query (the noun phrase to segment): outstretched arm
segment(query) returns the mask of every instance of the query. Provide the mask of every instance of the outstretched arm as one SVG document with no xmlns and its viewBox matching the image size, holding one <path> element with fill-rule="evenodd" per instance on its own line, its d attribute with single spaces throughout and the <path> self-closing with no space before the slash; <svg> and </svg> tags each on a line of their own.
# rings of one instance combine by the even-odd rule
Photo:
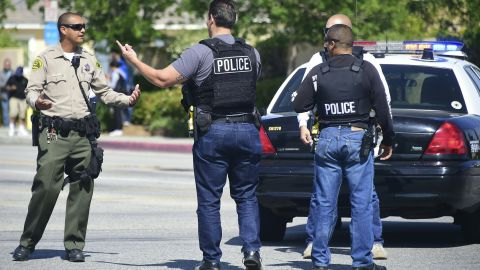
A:
<svg viewBox="0 0 480 270">
<path fill-rule="evenodd" d="M 136 53 L 129 44 L 122 45 L 117 39 L 117 43 L 122 52 L 122 54 L 126 60 L 130 63 L 148 80 L 152 83 L 162 88 L 170 87 L 178 83 L 182 83 L 187 79 L 182 75 L 171 65 L 170 65 L 163 69 L 156 69 L 146 64 L 139 60 Z"/>
</svg>

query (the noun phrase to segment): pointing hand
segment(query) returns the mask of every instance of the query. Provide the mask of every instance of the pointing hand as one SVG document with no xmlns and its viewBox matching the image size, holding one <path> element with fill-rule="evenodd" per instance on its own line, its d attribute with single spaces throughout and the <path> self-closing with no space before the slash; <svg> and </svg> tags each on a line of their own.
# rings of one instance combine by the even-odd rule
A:
<svg viewBox="0 0 480 270">
<path fill-rule="evenodd" d="M 122 52 L 122 54 L 126 60 L 130 62 L 138 57 L 137 56 L 137 55 L 132 46 L 131 46 L 127 43 L 124 45 L 123 45 L 117 40 L 116 42 L 121 50 Z"/>
</svg>

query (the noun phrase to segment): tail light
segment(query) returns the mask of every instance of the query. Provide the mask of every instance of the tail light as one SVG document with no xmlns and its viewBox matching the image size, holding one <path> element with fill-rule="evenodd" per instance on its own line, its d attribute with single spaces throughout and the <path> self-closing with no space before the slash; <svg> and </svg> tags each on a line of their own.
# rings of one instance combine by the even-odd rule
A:
<svg viewBox="0 0 480 270">
<path fill-rule="evenodd" d="M 445 154 L 460 154 L 458 155 L 466 154 L 468 150 L 467 149 L 463 133 L 453 124 L 448 122 L 444 122 L 436 132 L 433 137 L 428 147 L 424 153 L 428 155 Z"/>
<path fill-rule="evenodd" d="M 260 139 L 262 146 L 262 150 L 264 154 L 274 154 L 276 151 L 269 138 L 265 131 L 264 127 L 262 126 L 261 125 L 259 133 Z"/>
</svg>

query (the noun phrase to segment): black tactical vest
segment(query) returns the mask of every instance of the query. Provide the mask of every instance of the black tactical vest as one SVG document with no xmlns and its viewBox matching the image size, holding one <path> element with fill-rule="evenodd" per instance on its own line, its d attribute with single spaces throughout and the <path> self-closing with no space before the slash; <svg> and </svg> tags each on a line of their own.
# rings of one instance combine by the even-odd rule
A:
<svg viewBox="0 0 480 270">
<path fill-rule="evenodd" d="M 191 80 L 187 82 L 187 86 L 193 95 L 194 105 L 200 108 L 217 114 L 252 113 L 255 104 L 257 71 L 257 65 L 256 56 L 253 47 L 249 46 L 243 39 L 236 38 L 234 44 L 228 44 L 217 38 L 202 40 L 200 43 L 209 47 L 212 51 L 214 60 L 211 73 L 199 87 Z"/>
<path fill-rule="evenodd" d="M 352 65 L 347 67 L 337 68 L 331 67 L 327 61 L 320 65 L 319 73 L 312 78 L 316 94 L 317 112 L 319 116 L 319 122 L 321 125 L 348 124 L 368 121 L 370 109 L 372 108 L 370 89 L 367 89 L 362 86 L 363 68 L 363 60 L 355 57 Z"/>
</svg>

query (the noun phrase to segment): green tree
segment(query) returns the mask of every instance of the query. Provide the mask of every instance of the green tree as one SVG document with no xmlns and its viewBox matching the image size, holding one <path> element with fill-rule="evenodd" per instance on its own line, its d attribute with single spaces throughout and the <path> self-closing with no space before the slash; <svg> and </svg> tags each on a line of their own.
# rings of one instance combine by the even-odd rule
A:
<svg viewBox="0 0 480 270">
<path fill-rule="evenodd" d="M 142 45 L 149 44 L 162 34 L 153 28 L 155 20 L 159 18 L 164 10 L 175 2 L 175 0 L 115 0 L 95 1 L 73 0 L 71 1 L 59 1 L 60 7 L 70 11 L 76 12 L 81 14 L 88 19 L 88 32 L 87 39 L 96 41 L 107 40 L 112 47 L 116 46 L 115 40 L 127 41 L 130 45 Z M 26 0 L 30 7 L 40 0 Z"/>
<path fill-rule="evenodd" d="M 16 8 L 12 5 L 11 0 L 3 0 L 1 1 L 0 2 L 0 24 L 6 19 L 7 15 L 7 11 L 9 10 L 13 10 Z"/>
<path fill-rule="evenodd" d="M 321 1 L 315 0 L 250 0 L 248 1 L 237 1 L 239 13 L 239 20 L 235 29 L 241 35 L 251 34 L 257 36 L 265 35 L 272 36 L 282 36 L 292 42 L 308 42 L 316 45 L 323 40 L 323 29 L 327 18 L 336 13 L 343 13 L 351 18 L 358 39 L 383 39 L 387 36 L 389 40 L 396 39 L 425 37 L 431 33 L 421 17 L 412 15 L 410 0 L 366 0 L 362 1 L 350 0 L 343 1 L 325 0 Z M 184 0 L 182 8 L 192 11 L 199 16 L 205 16 L 210 0 Z"/>
<path fill-rule="evenodd" d="M 480 13 L 478 13 L 478 9 L 480 6 L 480 0 L 440 0 L 436 1 L 430 0 L 416 1 L 416 8 L 423 16 L 428 24 L 433 28 L 435 28 L 436 36 L 441 39 L 452 38 L 457 39 L 464 42 L 466 46 L 466 50 L 470 60 L 480 66 Z"/>
<path fill-rule="evenodd" d="M 18 45 L 16 41 L 12 39 L 10 34 L 4 30 L 2 25 L 3 21 L 7 18 L 7 12 L 10 10 L 15 10 L 15 6 L 11 3 L 11 0 L 1 0 L 0 3 L 0 48 L 3 47 L 12 47 Z"/>
</svg>

